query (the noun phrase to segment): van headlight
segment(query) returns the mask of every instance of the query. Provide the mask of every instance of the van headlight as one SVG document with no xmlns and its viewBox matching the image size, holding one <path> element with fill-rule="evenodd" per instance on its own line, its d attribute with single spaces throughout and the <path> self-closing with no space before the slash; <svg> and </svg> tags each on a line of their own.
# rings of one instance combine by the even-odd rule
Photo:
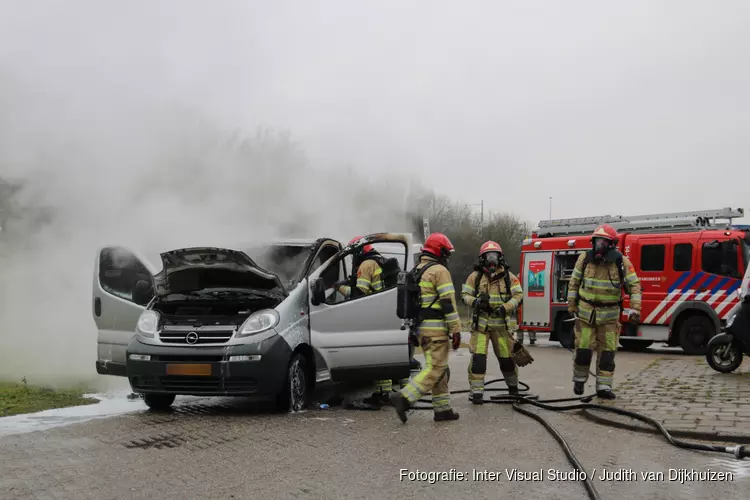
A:
<svg viewBox="0 0 750 500">
<path fill-rule="evenodd" d="M 266 309 L 254 313 L 245 321 L 236 335 L 238 337 L 243 337 L 260 333 L 275 327 L 280 322 L 280 317 L 277 311 L 272 309 Z"/>
<path fill-rule="evenodd" d="M 144 310 L 139 318 L 136 328 L 137 333 L 143 337 L 148 338 L 153 338 L 158 330 L 158 327 L 160 316 L 156 311 L 150 310 Z"/>
</svg>

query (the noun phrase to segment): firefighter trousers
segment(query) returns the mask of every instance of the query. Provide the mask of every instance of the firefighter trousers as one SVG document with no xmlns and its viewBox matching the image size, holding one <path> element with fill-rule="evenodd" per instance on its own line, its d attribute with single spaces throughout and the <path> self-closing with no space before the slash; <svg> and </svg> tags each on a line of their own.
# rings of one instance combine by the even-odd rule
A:
<svg viewBox="0 0 750 500">
<path fill-rule="evenodd" d="M 573 382 L 580 382 L 585 383 L 588 379 L 592 355 L 595 351 L 597 355 L 597 377 L 597 390 L 612 388 L 615 365 L 615 356 L 619 340 L 619 324 L 615 322 L 599 325 L 593 325 L 578 319 L 575 326 L 575 349 Z"/>
<path fill-rule="evenodd" d="M 432 392 L 432 402 L 434 413 L 452 410 L 450 401 L 449 382 L 450 375 L 448 364 L 451 342 L 447 333 L 430 332 L 429 334 L 419 333 L 419 340 L 425 359 L 425 363 L 422 370 L 408 381 L 406 385 L 401 389 L 400 393 L 412 405 L 427 393 Z"/>
<path fill-rule="evenodd" d="M 375 392 L 383 394 L 387 394 L 391 392 L 392 388 L 392 380 L 388 379 L 389 380 L 379 380 L 375 382 L 376 387 Z"/>
<path fill-rule="evenodd" d="M 468 368 L 468 374 L 470 386 L 470 394 L 483 394 L 485 377 L 487 365 L 487 358 L 488 344 L 491 343 L 495 354 L 499 362 L 502 374 L 508 387 L 518 387 L 518 369 L 511 356 L 511 349 L 514 344 L 514 340 L 511 334 L 504 328 L 493 328 L 483 332 L 476 330 L 472 331 L 469 346 L 471 356 Z"/>
</svg>

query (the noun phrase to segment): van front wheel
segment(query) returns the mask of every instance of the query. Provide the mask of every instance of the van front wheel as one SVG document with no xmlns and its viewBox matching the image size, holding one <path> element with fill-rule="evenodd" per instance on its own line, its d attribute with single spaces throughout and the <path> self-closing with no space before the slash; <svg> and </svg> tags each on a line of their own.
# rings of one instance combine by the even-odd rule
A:
<svg viewBox="0 0 750 500">
<path fill-rule="evenodd" d="M 169 409 L 174 402 L 176 397 L 174 394 L 163 394 L 147 393 L 143 395 L 143 399 L 145 403 L 150 409 L 158 411 L 165 411 Z"/>
<path fill-rule="evenodd" d="M 299 352 L 294 354 L 288 366 L 284 388 L 278 396 L 277 402 L 280 409 L 287 412 L 295 412 L 303 410 L 308 406 L 309 400 L 309 386 L 307 378 L 307 365 L 305 357 Z"/>
</svg>

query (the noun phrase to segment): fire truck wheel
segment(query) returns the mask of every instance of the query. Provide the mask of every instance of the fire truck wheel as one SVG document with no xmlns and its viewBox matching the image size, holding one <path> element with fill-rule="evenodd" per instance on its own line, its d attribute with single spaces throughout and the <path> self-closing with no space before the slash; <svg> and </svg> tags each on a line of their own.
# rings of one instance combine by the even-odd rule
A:
<svg viewBox="0 0 750 500">
<path fill-rule="evenodd" d="M 685 319 L 681 324 L 679 333 L 680 339 L 680 345 L 686 354 L 695 355 L 705 354 L 708 341 L 712 335 L 712 331 L 714 326 L 710 319 L 701 315 L 694 315 Z"/>
<path fill-rule="evenodd" d="M 626 339 L 620 338 L 620 343 L 625 350 L 632 351 L 640 352 L 645 351 L 653 344 L 653 341 L 643 340 L 630 339 Z"/>
<path fill-rule="evenodd" d="M 574 328 L 573 323 L 563 321 L 568 318 L 563 314 L 558 314 L 555 323 L 555 331 L 557 339 L 562 346 L 567 349 L 573 349 L 575 344 L 574 339 Z"/>
</svg>

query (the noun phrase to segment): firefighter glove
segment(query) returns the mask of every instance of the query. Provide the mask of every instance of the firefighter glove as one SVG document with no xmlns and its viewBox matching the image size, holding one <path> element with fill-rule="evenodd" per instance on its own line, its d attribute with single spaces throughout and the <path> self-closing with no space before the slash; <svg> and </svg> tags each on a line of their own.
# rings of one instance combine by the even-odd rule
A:
<svg viewBox="0 0 750 500">
<path fill-rule="evenodd" d="M 631 311 L 629 315 L 629 320 L 631 320 L 633 322 L 638 322 L 640 319 L 640 313 L 636 311 Z"/>
<path fill-rule="evenodd" d="M 506 316 L 507 312 L 504 306 L 498 307 L 495 311 L 498 316 L 502 316 L 502 317 Z"/>
<path fill-rule="evenodd" d="M 569 306 L 568 307 L 568 312 L 574 315 L 578 312 L 578 307 L 575 305 L 571 305 Z"/>
<path fill-rule="evenodd" d="M 517 342 L 514 344 L 513 351 L 511 355 L 513 360 L 517 366 L 522 367 L 527 365 L 533 363 L 534 359 L 521 343 Z"/>
<path fill-rule="evenodd" d="M 453 350 L 457 350 L 460 346 L 461 342 L 461 335 L 459 332 L 452 334 L 452 346 Z"/>
</svg>

